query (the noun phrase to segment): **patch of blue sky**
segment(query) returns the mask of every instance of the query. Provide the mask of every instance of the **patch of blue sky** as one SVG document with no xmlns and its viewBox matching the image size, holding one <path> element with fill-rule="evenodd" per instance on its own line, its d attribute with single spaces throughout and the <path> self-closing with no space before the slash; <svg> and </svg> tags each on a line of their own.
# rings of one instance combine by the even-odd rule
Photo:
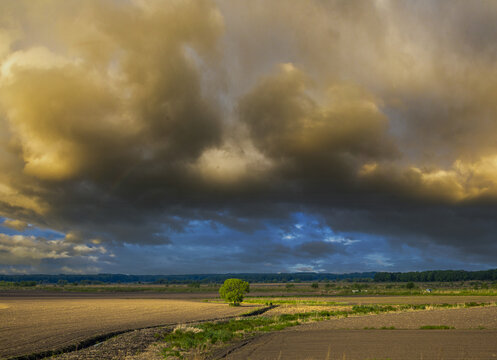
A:
<svg viewBox="0 0 497 360">
<path fill-rule="evenodd" d="M 22 231 L 13 229 L 2 224 L 8 219 L 0 217 L 0 233 L 8 235 L 19 235 L 41 237 L 50 240 L 60 239 L 65 237 L 64 233 L 50 229 L 45 229 L 29 225 Z"/>
</svg>

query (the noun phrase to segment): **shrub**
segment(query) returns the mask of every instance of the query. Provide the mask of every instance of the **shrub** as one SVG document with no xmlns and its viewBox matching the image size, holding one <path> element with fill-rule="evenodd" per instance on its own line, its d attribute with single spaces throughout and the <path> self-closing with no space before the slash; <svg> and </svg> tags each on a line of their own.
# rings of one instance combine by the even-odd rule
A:
<svg viewBox="0 0 497 360">
<path fill-rule="evenodd" d="M 421 326 L 420 329 L 427 330 L 445 330 L 454 329 L 454 327 L 453 326 L 441 325 L 424 325 L 426 326 Z"/>
<path fill-rule="evenodd" d="M 311 284 L 311 287 L 315 289 L 319 288 L 319 284 L 316 282 L 315 282 Z"/>
<path fill-rule="evenodd" d="M 240 279 L 236 279 L 232 278 L 233 279 L 227 279 L 224 283 L 219 290 L 219 295 L 220 293 L 221 298 L 228 302 L 233 304 L 234 306 L 238 306 L 243 300 L 245 293 L 249 293 L 249 283 Z"/>
</svg>

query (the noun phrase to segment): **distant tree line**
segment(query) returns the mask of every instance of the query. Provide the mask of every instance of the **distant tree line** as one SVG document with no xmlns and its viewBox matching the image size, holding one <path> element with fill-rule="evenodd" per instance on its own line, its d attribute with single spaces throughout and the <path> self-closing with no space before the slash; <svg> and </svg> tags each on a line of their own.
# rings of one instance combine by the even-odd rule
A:
<svg viewBox="0 0 497 360">
<path fill-rule="evenodd" d="M 37 285 L 38 283 L 35 281 L 20 281 L 14 282 L 4 281 L 0 281 L 0 287 L 5 286 L 12 286 L 29 287 L 33 287 Z"/>
<path fill-rule="evenodd" d="M 377 272 L 374 276 L 374 281 L 379 282 L 448 282 L 455 281 L 478 280 L 497 280 L 497 269 L 490 270 L 475 271 L 455 270 L 440 270 L 416 272 Z"/>
<path fill-rule="evenodd" d="M 80 275 L 64 274 L 0 275 L 0 282 L 12 282 L 20 286 L 33 286 L 37 284 L 75 284 L 88 285 L 130 283 L 165 284 L 190 284 L 193 288 L 203 284 L 222 284 L 226 279 L 236 278 L 253 283 L 282 283 L 305 282 L 345 281 L 366 282 L 374 281 L 379 282 L 443 282 L 473 280 L 488 280 L 493 281 L 497 280 L 497 269 L 478 271 L 450 270 L 440 270 L 416 272 L 368 272 L 343 274 L 303 272 L 299 273 L 268 273 L 214 274 L 166 275 L 137 275 L 115 274 L 98 274 Z"/>
<path fill-rule="evenodd" d="M 114 274 L 99 274 L 83 275 L 61 274 L 56 275 L 44 274 L 20 275 L 0 275 L 0 281 L 17 282 L 28 281 L 32 281 L 43 284 L 69 283 L 86 285 L 89 284 L 146 283 L 165 284 L 192 284 L 192 286 L 197 286 L 197 284 L 208 284 L 210 283 L 221 284 L 226 280 L 230 278 L 237 278 L 249 282 L 265 283 L 282 282 L 312 282 L 341 280 L 360 281 L 372 281 L 376 273 L 372 272 L 341 274 L 323 273 L 314 273 L 307 272 L 303 273 L 280 273 L 276 274 L 266 273 L 221 274 L 202 274 L 180 275 L 136 275 Z"/>
</svg>

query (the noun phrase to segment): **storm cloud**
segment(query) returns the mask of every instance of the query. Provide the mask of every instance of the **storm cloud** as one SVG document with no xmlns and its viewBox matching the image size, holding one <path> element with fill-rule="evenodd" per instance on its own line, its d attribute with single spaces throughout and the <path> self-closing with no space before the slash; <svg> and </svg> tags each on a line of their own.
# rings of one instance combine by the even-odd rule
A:
<svg viewBox="0 0 497 360">
<path fill-rule="evenodd" d="M 497 50 L 495 46 L 497 6 L 491 2 L 431 1 L 262 1 L 52 1 L 36 2 L 15 0 L 0 3 L 0 217 L 4 218 L 0 226 L 0 272 L 73 271 L 171 272 L 294 271 L 301 269 L 340 271 L 395 269 L 406 270 L 430 267 L 436 254 L 449 254 L 450 259 L 439 266 L 493 267 L 497 250 L 493 235 L 497 230 L 497 101 Z"/>
</svg>

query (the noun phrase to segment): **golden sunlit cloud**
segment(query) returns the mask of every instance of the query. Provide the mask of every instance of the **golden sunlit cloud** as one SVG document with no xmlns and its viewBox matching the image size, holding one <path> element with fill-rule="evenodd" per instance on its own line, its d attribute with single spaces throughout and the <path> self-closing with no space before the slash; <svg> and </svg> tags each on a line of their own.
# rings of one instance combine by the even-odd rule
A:
<svg viewBox="0 0 497 360">
<path fill-rule="evenodd" d="M 28 225 L 25 221 L 7 219 L 1 224 L 3 225 L 16 230 L 21 231 L 25 230 L 28 226 Z"/>
</svg>

